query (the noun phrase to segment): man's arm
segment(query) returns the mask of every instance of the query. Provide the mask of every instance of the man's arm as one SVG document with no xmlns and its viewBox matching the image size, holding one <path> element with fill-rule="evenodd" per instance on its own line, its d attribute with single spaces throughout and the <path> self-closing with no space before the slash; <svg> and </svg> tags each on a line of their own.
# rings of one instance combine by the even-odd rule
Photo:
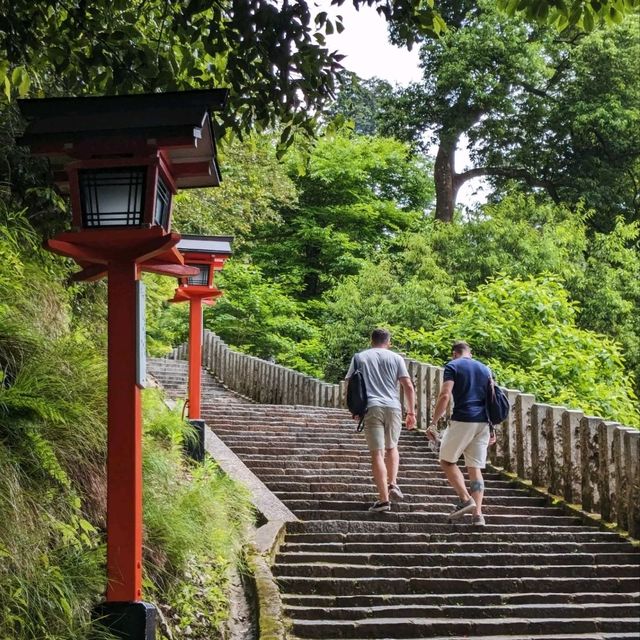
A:
<svg viewBox="0 0 640 640">
<path fill-rule="evenodd" d="M 347 380 L 353 375 L 355 368 L 354 363 L 355 357 L 351 359 L 350 365 L 346 375 L 345 376 L 345 380 Z"/>
<path fill-rule="evenodd" d="M 399 378 L 399 381 L 404 391 L 404 397 L 407 408 L 406 427 L 410 430 L 414 428 L 416 424 L 415 407 L 415 393 L 413 384 L 410 377 L 404 376 Z"/>
</svg>

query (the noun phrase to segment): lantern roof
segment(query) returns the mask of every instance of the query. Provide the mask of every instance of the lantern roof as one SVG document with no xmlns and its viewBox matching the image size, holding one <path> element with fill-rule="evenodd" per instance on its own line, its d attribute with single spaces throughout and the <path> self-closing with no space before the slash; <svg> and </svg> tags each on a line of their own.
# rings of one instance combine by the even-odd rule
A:
<svg viewBox="0 0 640 640">
<path fill-rule="evenodd" d="M 221 178 L 216 156 L 216 142 L 211 120 L 211 112 L 223 110 L 228 92 L 225 88 L 176 92 L 90 97 L 68 97 L 18 100 L 19 108 L 27 123 L 26 131 L 16 142 L 31 147 L 32 154 L 48 156 L 54 166 L 62 167 L 76 160 L 103 157 L 132 157 L 160 151 L 168 163 L 177 188 L 193 188 L 219 185 Z"/>
<path fill-rule="evenodd" d="M 231 243 L 233 240 L 233 236 L 206 236 L 182 234 L 181 239 L 176 248 L 182 253 L 197 253 L 225 255 L 232 255 Z"/>
</svg>

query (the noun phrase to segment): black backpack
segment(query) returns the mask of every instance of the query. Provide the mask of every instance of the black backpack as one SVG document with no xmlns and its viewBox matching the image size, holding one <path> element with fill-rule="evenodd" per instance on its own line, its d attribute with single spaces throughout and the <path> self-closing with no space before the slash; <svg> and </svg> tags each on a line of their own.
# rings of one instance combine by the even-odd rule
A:
<svg viewBox="0 0 640 640">
<path fill-rule="evenodd" d="M 488 384 L 486 399 L 486 406 L 487 418 L 491 427 L 501 423 L 507 418 L 510 408 L 508 398 L 502 389 L 496 385 L 490 373 Z"/>
<path fill-rule="evenodd" d="M 354 367 L 353 375 L 348 379 L 347 388 L 347 406 L 349 410 L 354 418 L 359 417 L 360 421 L 357 427 L 359 433 L 364 427 L 364 419 L 367 409 L 367 395 L 365 382 L 363 374 L 359 367 L 357 355 L 354 355 L 353 361 Z"/>
</svg>

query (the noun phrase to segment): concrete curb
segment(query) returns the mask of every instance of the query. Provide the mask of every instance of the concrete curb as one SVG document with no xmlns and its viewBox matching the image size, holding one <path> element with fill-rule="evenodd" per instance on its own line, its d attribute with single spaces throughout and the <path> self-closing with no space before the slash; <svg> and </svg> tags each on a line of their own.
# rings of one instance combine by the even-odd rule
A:
<svg viewBox="0 0 640 640">
<path fill-rule="evenodd" d="M 247 562 L 253 573 L 258 607 L 259 627 L 259 640 L 287 640 L 287 631 L 279 589 L 271 570 L 277 551 L 285 536 L 287 523 L 299 520 L 253 473 L 238 457 L 209 427 L 205 427 L 205 450 L 228 476 L 248 489 L 253 504 L 258 512 L 266 522 L 252 532 L 253 540 L 247 551 Z"/>
</svg>

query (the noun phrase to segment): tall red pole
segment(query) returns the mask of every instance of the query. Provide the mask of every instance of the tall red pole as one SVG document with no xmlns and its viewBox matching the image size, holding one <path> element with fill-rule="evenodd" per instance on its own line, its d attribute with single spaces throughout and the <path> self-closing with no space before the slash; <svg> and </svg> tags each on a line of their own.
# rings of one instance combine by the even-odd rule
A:
<svg viewBox="0 0 640 640">
<path fill-rule="evenodd" d="M 108 372 L 107 531 L 107 573 L 108 579 L 107 602 L 134 602 L 141 600 L 142 568 L 142 442 L 140 388 L 136 384 L 137 331 L 136 322 L 138 268 L 133 261 L 109 263 L 108 274 Z"/>
<path fill-rule="evenodd" d="M 202 300 L 198 297 L 190 298 L 190 323 L 189 346 L 189 375 L 188 412 L 190 420 L 199 420 L 201 417 L 201 389 L 202 335 Z"/>
</svg>

